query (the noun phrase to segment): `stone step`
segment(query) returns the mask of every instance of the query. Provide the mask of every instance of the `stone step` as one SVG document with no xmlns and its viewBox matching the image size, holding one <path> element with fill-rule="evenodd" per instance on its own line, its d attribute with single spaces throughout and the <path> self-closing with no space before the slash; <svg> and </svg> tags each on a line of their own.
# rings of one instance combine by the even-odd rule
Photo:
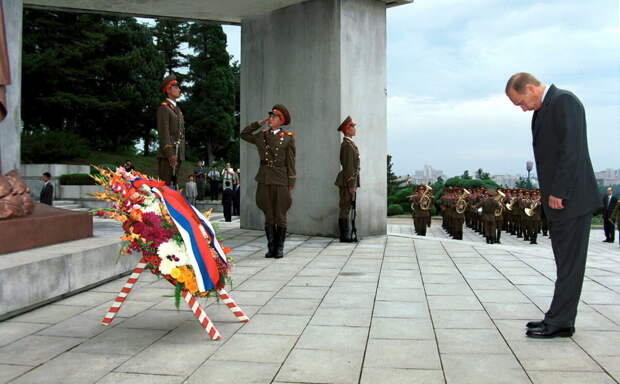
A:
<svg viewBox="0 0 620 384">
<path fill-rule="evenodd" d="M 70 204 L 56 205 L 55 203 L 54 207 L 59 208 L 71 210 L 76 210 L 80 208 L 84 208 L 79 204 Z"/>
<path fill-rule="evenodd" d="M 69 204 L 76 204 L 78 203 L 74 200 L 54 200 L 53 202 L 53 206 L 61 206 Z"/>
</svg>

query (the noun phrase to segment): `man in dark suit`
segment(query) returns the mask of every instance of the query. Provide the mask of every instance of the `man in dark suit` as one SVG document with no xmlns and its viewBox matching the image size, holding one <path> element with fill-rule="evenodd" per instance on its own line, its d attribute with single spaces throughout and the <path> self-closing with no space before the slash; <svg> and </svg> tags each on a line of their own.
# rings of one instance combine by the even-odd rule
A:
<svg viewBox="0 0 620 384">
<path fill-rule="evenodd" d="M 520 107 L 524 111 L 534 111 L 532 122 L 533 147 L 542 198 L 541 202 L 550 226 L 552 247 L 556 263 L 557 275 L 554 294 L 550 307 L 542 321 L 532 321 L 527 324 L 527 336 L 540 338 L 569 337 L 574 333 L 574 325 L 584 277 L 591 221 L 593 211 L 600 207 L 600 199 L 588 149 L 585 110 L 579 99 L 571 92 L 557 88 L 553 85 L 547 87 L 529 73 L 517 73 L 508 80 L 506 87 L 506 94 L 513 104 Z"/>
<path fill-rule="evenodd" d="M 51 175 L 48 171 L 42 174 L 42 180 L 44 184 L 40 193 L 40 202 L 49 205 L 53 205 L 53 186 L 51 180 Z"/>
<path fill-rule="evenodd" d="M 611 187 L 607 189 L 607 194 L 603 198 L 603 218 L 604 226 L 605 238 L 604 242 L 614 243 L 614 225 L 611 219 L 613 210 L 616 206 L 617 200 L 613 193 L 613 189 Z"/>
</svg>

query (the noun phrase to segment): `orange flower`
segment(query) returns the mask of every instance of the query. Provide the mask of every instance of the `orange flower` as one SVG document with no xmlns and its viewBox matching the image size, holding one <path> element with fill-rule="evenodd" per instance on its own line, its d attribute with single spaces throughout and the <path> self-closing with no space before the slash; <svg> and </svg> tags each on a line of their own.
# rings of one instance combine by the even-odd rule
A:
<svg viewBox="0 0 620 384">
<path fill-rule="evenodd" d="M 186 281 L 184 282 L 184 286 L 187 290 L 193 294 L 194 293 L 198 291 L 198 287 L 195 279 L 190 279 L 192 280 Z"/>
<path fill-rule="evenodd" d="M 225 255 L 227 255 L 231 252 L 231 248 L 228 248 L 224 247 L 223 250 Z"/>
<path fill-rule="evenodd" d="M 142 212 L 138 209 L 133 209 L 130 211 L 130 215 L 133 220 L 138 221 L 142 221 Z"/>
</svg>

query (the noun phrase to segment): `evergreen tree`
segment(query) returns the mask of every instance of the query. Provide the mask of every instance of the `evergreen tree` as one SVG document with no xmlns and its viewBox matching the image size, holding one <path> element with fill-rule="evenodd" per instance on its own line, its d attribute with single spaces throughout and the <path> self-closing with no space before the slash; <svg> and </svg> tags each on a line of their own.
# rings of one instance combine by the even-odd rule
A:
<svg viewBox="0 0 620 384">
<path fill-rule="evenodd" d="M 387 192 L 388 196 L 389 196 L 395 193 L 398 188 L 398 183 L 397 181 L 398 177 L 394 174 L 392 169 L 393 165 L 392 160 L 392 156 L 388 154 L 387 157 Z"/>
<path fill-rule="evenodd" d="M 230 57 L 226 49 L 226 36 L 220 25 L 200 23 L 192 23 L 189 28 L 188 43 L 195 54 L 189 58 L 189 72 L 187 76 L 190 83 L 187 93 L 188 99 L 182 104 L 186 117 L 186 132 L 187 142 L 194 154 L 210 162 L 217 157 L 228 159 L 233 155 L 231 148 L 239 142 L 234 140 L 238 135 L 238 125 L 235 113 L 236 96 L 235 77 L 233 69 L 230 65 Z"/>
<path fill-rule="evenodd" d="M 153 33 L 156 43 L 156 47 L 163 56 L 168 73 L 176 72 L 178 69 L 187 65 L 188 56 L 181 51 L 181 44 L 187 40 L 187 34 L 189 26 L 188 22 L 182 22 L 174 20 L 164 19 L 156 19 Z"/>
</svg>

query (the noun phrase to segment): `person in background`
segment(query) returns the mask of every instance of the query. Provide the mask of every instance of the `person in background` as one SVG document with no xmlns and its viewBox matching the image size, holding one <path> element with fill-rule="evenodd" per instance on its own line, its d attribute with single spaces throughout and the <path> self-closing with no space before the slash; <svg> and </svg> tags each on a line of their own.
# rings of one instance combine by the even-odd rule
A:
<svg viewBox="0 0 620 384">
<path fill-rule="evenodd" d="M 234 186 L 236 182 L 236 173 L 229 163 L 226 163 L 225 167 L 222 171 L 222 178 L 223 182 L 222 187 L 223 194 L 222 195 L 222 201 L 225 220 L 226 222 L 230 222 L 233 211 L 234 191 Z"/>
<path fill-rule="evenodd" d="M 131 172 L 131 171 L 135 170 L 135 169 L 131 161 L 130 160 L 126 160 L 123 165 L 123 167 L 127 172 Z"/>
<path fill-rule="evenodd" d="M 209 181 L 210 187 L 210 199 L 213 200 L 218 200 L 219 196 L 219 190 L 220 174 L 215 165 L 214 165 L 207 175 Z"/>
<path fill-rule="evenodd" d="M 198 161 L 196 166 L 194 169 L 194 175 L 197 186 L 197 200 L 204 200 L 205 196 L 205 186 L 206 170 L 204 167 L 204 161 Z"/>
<path fill-rule="evenodd" d="M 620 245 L 620 202 L 617 202 L 613 211 L 610 217 L 612 221 L 616 223 L 619 234 L 618 233 L 619 243 Z"/>
<path fill-rule="evenodd" d="M 612 216 L 611 215 L 615 208 L 618 201 L 613 192 L 613 190 L 610 186 L 607 190 L 607 194 L 603 198 L 603 218 L 605 238 L 604 242 L 614 243 L 614 225 L 611 220 Z"/>
<path fill-rule="evenodd" d="M 186 199 L 190 202 L 191 205 L 195 205 L 198 192 L 197 191 L 197 185 L 195 181 L 194 180 L 194 176 L 190 174 L 187 181 L 185 187 L 185 191 L 184 189 Z"/>
<path fill-rule="evenodd" d="M 44 183 L 40 195 L 40 202 L 52 206 L 53 204 L 53 197 L 54 191 L 53 185 L 51 181 L 51 175 L 48 171 L 42 174 L 42 180 Z"/>
<path fill-rule="evenodd" d="M 237 169 L 236 173 L 237 175 L 236 183 L 234 187 L 233 206 L 233 216 L 240 216 L 240 169 Z"/>
</svg>

